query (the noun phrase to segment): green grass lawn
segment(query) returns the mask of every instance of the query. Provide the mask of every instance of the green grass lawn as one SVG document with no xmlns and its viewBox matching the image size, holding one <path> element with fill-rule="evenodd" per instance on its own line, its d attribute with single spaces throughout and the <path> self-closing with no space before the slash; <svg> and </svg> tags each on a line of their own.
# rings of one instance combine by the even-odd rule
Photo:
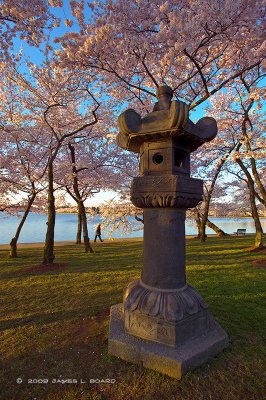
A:
<svg viewBox="0 0 266 400">
<path fill-rule="evenodd" d="M 266 384 L 265 345 L 263 338 L 265 331 L 265 299 L 264 294 L 266 269 L 253 265 L 251 261 L 266 258 L 266 253 L 246 253 L 245 249 L 253 245 L 253 237 L 242 237 L 210 238 L 204 245 L 196 240 L 187 240 L 187 272 L 188 282 L 197 289 L 209 305 L 212 314 L 230 335 L 230 347 L 201 367 L 189 373 L 180 381 L 123 361 L 108 355 L 109 310 L 111 305 L 121 302 L 123 290 L 130 281 L 139 277 L 142 263 L 142 243 L 133 241 L 100 243 L 94 246 L 95 254 L 85 254 L 77 244 L 56 248 L 56 262 L 66 265 L 56 270 L 40 271 L 30 267 L 42 261 L 42 248 L 20 250 L 18 259 L 9 259 L 7 250 L 0 250 L 1 308 L 0 342 L 1 359 L 0 398 L 4 400 L 12 399 L 17 400 L 83 400 L 87 399 L 134 400 L 219 400 L 262 400 Z M 115 383 L 104 384 L 90 383 L 90 379 L 115 379 Z M 77 379 L 79 383 L 52 383 L 52 379 Z M 34 379 L 48 379 L 50 383 L 32 383 Z M 17 378 L 21 378 L 23 383 L 16 383 Z"/>
</svg>

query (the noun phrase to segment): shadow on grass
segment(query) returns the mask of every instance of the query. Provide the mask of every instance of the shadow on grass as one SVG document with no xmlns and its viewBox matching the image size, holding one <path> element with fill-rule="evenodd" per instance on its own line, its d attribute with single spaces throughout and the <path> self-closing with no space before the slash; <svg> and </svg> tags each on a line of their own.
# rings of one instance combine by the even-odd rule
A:
<svg viewBox="0 0 266 400">
<path fill-rule="evenodd" d="M 140 276 L 142 243 L 111 243 L 95 246 L 95 254 L 85 254 L 79 246 L 74 245 L 56 248 L 56 262 L 66 264 L 64 271 L 47 272 L 43 274 L 28 275 L 22 270 L 35 264 L 42 258 L 42 249 L 23 249 L 23 257 L 17 260 L 5 259 L 1 264 L 3 296 L 2 308 L 8 320 L 2 320 L 2 341 L 3 351 L 1 395 L 4 400 L 19 400 L 44 399 L 55 400 L 157 400 L 161 399 L 204 400 L 208 399 L 223 400 L 261 399 L 265 384 L 263 362 L 263 337 L 265 330 L 263 298 L 265 270 L 251 266 L 251 261 L 262 256 L 241 251 L 250 245 L 252 238 L 209 238 L 206 244 L 191 240 L 187 242 L 188 282 L 197 289 L 210 306 L 211 313 L 230 335 L 231 344 L 227 350 L 194 372 L 189 374 L 180 382 L 162 375 L 108 356 L 107 349 L 109 314 L 110 306 L 121 301 L 123 290 L 134 277 Z M 36 384 L 28 384 L 26 379 L 41 378 L 55 379 L 60 378 L 66 379 L 115 378 L 116 385 Z M 15 383 L 18 376 L 24 381 L 20 384 Z"/>
<path fill-rule="evenodd" d="M 60 383 L 64 380 L 72 380 L 77 379 L 80 385 L 81 378 L 86 383 L 86 387 L 88 393 L 95 391 L 92 385 L 90 389 L 89 380 L 92 378 L 112 378 L 115 374 L 108 369 L 107 352 L 107 341 L 105 329 L 98 323 L 97 330 L 93 327 L 90 334 L 88 328 L 82 332 L 76 331 L 76 338 L 73 338 L 73 344 L 70 339 L 67 346 L 57 343 L 51 348 L 44 351 L 37 352 L 33 348 L 30 353 L 23 354 L 23 356 L 9 358 L 2 362 L 2 367 L 4 374 L 1 380 L 1 395 L 3 399 L 22 400 L 27 400 L 36 398 L 42 400 L 57 393 L 64 399 L 64 393 L 68 391 L 70 386 L 75 387 L 75 383 Z M 17 384 L 17 377 L 21 379 L 23 383 Z M 45 379 L 48 379 L 49 383 L 46 383 Z M 82 387 L 84 388 L 85 384 L 83 382 Z"/>
<path fill-rule="evenodd" d="M 25 317 L 15 319 L 3 320 L 0 321 L 0 332 L 8 329 L 14 329 L 18 327 L 30 326 L 35 325 L 44 325 L 49 324 L 55 322 L 65 321 L 70 319 L 71 320 L 80 316 L 86 317 L 91 315 L 91 312 L 87 309 L 80 309 L 74 310 L 67 312 L 56 312 L 39 314 L 35 314 Z"/>
<path fill-rule="evenodd" d="M 208 398 L 219 399 L 230 399 L 239 400 L 244 398 L 251 400 L 260 399 L 263 392 L 263 379 L 252 373 L 255 364 L 258 370 L 263 370 L 263 358 L 259 351 L 262 342 L 250 329 L 244 332 L 242 336 L 232 334 L 230 347 L 203 366 L 190 373 L 179 381 L 145 369 L 141 366 L 128 363 L 108 355 L 107 345 L 108 329 L 108 316 L 106 308 L 95 317 L 76 318 L 71 321 L 71 325 L 66 325 L 67 337 L 55 339 L 48 325 L 46 333 L 46 348 L 41 350 L 33 348 L 23 354 L 6 358 L 2 363 L 2 369 L 4 373 L 1 380 L 2 398 L 6 400 L 27 400 L 36 398 L 42 400 L 48 399 L 59 400 L 86 399 L 119 400 L 128 399 L 135 400 L 152 399 L 156 400 L 181 399 L 188 400 L 199 399 L 204 400 Z M 90 379 L 116 379 L 115 385 L 103 385 L 90 384 Z M 62 380 L 72 380 L 77 379 L 77 383 L 62 383 Z M 238 323 L 230 306 L 233 322 Z M 33 379 L 40 379 L 39 383 L 32 384 Z M 42 379 L 48 379 L 49 383 L 42 383 Z M 16 383 L 17 378 L 22 380 L 21 384 Z M 46 326 L 48 321 L 42 321 Z"/>
</svg>

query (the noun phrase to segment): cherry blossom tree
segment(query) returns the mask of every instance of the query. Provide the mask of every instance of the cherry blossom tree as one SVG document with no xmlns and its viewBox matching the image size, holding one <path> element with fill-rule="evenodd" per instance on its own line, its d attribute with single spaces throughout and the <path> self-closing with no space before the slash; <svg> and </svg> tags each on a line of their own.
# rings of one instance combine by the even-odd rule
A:
<svg viewBox="0 0 266 400">
<path fill-rule="evenodd" d="M 233 164 L 231 165 L 229 162 L 228 167 L 228 172 L 227 172 L 232 179 L 227 184 L 228 188 L 227 192 L 230 197 L 226 203 L 217 202 L 216 207 L 218 213 L 226 216 L 238 217 L 239 215 L 248 217 L 252 217 L 252 212 L 251 212 L 249 192 L 247 189 L 247 184 L 244 176 L 240 177 L 239 173 L 237 177 L 230 172 L 232 168 Z M 256 204 L 259 216 L 265 216 L 266 212 L 265 208 L 262 204 L 257 201 Z"/>
<path fill-rule="evenodd" d="M 171 86 L 178 97 L 190 104 L 191 109 L 196 107 L 235 79 L 261 65 L 263 58 L 265 23 L 265 5 L 263 0 L 239 0 L 235 1 L 205 0 L 192 1 L 187 0 L 173 1 L 160 0 L 156 2 L 145 0 L 135 0 L 128 2 L 121 0 L 110 0 L 106 2 L 88 3 L 92 13 L 87 13 L 83 2 L 71 1 L 73 18 L 79 25 L 79 32 L 71 32 L 56 40 L 62 44 L 61 60 L 73 68 L 92 68 L 100 74 L 102 84 L 111 89 L 113 98 L 120 103 L 129 102 L 134 107 L 149 107 L 150 103 L 155 95 L 155 88 L 166 83 Z"/>
<path fill-rule="evenodd" d="M 250 207 L 256 230 L 255 243 L 255 248 L 263 248 L 263 230 L 260 221 L 257 205 L 258 200 L 265 208 L 265 179 L 263 173 L 265 166 L 265 136 L 263 132 L 263 127 L 265 124 L 265 116 L 261 109 L 261 104 L 263 89 L 259 84 L 261 76 L 258 70 L 256 77 L 242 76 L 239 84 L 228 89 L 227 93 L 221 93 L 211 100 L 217 117 L 220 130 L 229 133 L 235 145 L 231 159 L 234 163 L 228 169 L 233 175 L 246 182 L 249 195 Z"/>
<path fill-rule="evenodd" d="M 10 68 L 7 74 L 7 79 L 15 85 L 20 93 L 20 106 L 23 111 L 23 115 L 30 119 L 32 126 L 36 127 L 43 135 L 42 143 L 45 137 L 47 153 L 48 209 L 48 215 L 47 230 L 45 242 L 43 263 L 47 264 L 53 262 L 54 256 L 54 237 L 55 215 L 54 180 L 54 163 L 65 141 L 71 138 L 77 138 L 90 135 L 92 127 L 97 123 L 97 112 L 99 104 L 89 89 L 89 80 L 81 77 L 81 75 L 65 73 L 52 65 L 48 57 L 40 67 L 29 63 L 30 75 L 23 74 L 19 73 L 15 68 Z"/>
<path fill-rule="evenodd" d="M 24 202 L 16 198 L 17 193 L 17 189 L 11 184 L 8 184 L 1 179 L 2 177 L 0 179 L 0 212 L 11 214 L 16 214 L 17 216 L 17 211 L 23 206 Z M 1 161 L 0 166 L 1 164 L 1 170 L 3 170 L 3 165 Z M 1 171 L 1 175 L 2 175 L 2 171 Z"/>
<path fill-rule="evenodd" d="M 113 127 L 110 133 L 110 125 L 112 128 L 115 119 L 113 110 L 109 107 L 107 108 L 103 101 L 101 108 L 103 111 L 99 113 L 98 121 L 90 136 L 76 139 L 71 139 L 67 141 L 67 145 L 62 147 L 62 150 L 56 162 L 61 167 L 57 170 L 64 171 L 69 171 L 69 173 L 58 174 L 55 179 L 58 185 L 61 185 L 77 204 L 78 214 L 78 221 L 77 242 L 81 243 L 81 231 L 83 225 L 83 237 L 87 230 L 87 219 L 84 202 L 96 192 L 103 190 L 121 191 L 129 186 L 129 176 L 133 177 L 134 170 L 137 164 L 137 157 L 132 157 L 127 153 L 118 148 L 115 142 L 115 135 Z"/>
<path fill-rule="evenodd" d="M 39 132 L 32 125 L 29 116 L 21 111 L 21 95 L 17 90 L 15 84 L 7 79 L 1 79 L 0 84 L 0 93 L 2 100 L 0 107 L 0 137 L 1 141 L 0 178 L 1 183 L 4 188 L 2 194 L 2 201 L 5 205 L 5 211 L 24 210 L 23 214 L 15 234 L 10 243 L 11 247 L 10 257 L 17 257 L 17 244 L 19 236 L 33 203 L 35 203 L 35 210 L 43 209 L 43 199 L 40 194 L 45 188 L 45 183 L 43 180 L 46 168 L 46 150 L 38 141 Z M 11 193 L 15 198 L 12 200 Z"/>
<path fill-rule="evenodd" d="M 34 211 L 44 210 L 44 197 L 40 196 L 46 187 L 43 177 L 45 173 L 46 166 L 45 159 L 39 146 L 33 146 L 29 132 L 23 129 L 19 130 L 15 129 L 13 131 L 9 125 L 6 137 L 6 141 L 1 141 L 4 146 L 4 153 L 6 157 L 6 161 L 1 169 L 1 182 L 12 185 L 16 190 L 16 195 L 23 198 L 24 211 L 21 219 L 14 236 L 10 243 L 11 248 L 10 255 L 12 257 L 17 257 L 17 244 L 21 230 L 34 203 Z"/>
<path fill-rule="evenodd" d="M 66 191 L 72 198 L 77 204 L 78 218 L 78 226 L 76 240 L 76 244 L 81 244 L 81 236 L 83 231 L 84 244 L 86 252 L 93 252 L 92 248 L 89 244 L 89 240 L 87 224 L 87 217 L 84 202 L 95 193 L 99 192 L 99 189 L 95 182 L 90 175 L 90 180 L 84 179 L 84 173 L 80 176 L 83 171 L 88 169 L 88 166 L 84 167 L 78 167 L 77 159 L 76 161 L 77 155 L 76 146 L 72 143 L 68 143 L 69 155 L 71 166 L 70 170 L 72 173 L 63 177 L 64 187 Z"/>
<path fill-rule="evenodd" d="M 211 155 L 205 148 L 201 150 L 201 161 L 196 167 L 199 174 L 207 167 L 204 202 L 201 208 L 199 217 L 202 240 L 205 240 L 205 226 L 209 223 L 208 216 L 213 195 L 217 189 L 217 182 L 229 162 L 233 161 L 232 173 L 239 174 L 236 165 L 241 169 L 241 177 L 246 179 L 249 191 L 255 199 L 252 204 L 256 221 L 256 201 L 265 202 L 265 184 L 262 177 L 261 145 L 259 132 L 262 122 L 255 121 L 251 113 L 257 103 L 258 77 L 262 75 L 265 23 L 265 5 L 263 0 L 244 0 L 228 1 L 212 0 L 192 2 L 188 0 L 150 2 L 146 0 L 135 0 L 128 2 L 121 0 L 110 0 L 95 3 L 71 0 L 72 19 L 65 21 L 70 28 L 74 21 L 79 26 L 55 41 L 63 46 L 61 51 L 55 51 L 58 57 L 55 65 L 46 58 L 40 67 L 28 64 L 30 73 L 19 73 L 10 56 L 14 38 L 19 35 L 31 45 L 38 46 L 58 21 L 52 14 L 51 7 L 62 7 L 61 0 L 14 2 L 8 0 L 0 3 L 0 31 L 3 37 L 3 59 L 8 60 L 6 79 L 15 85 L 22 115 L 16 114 L 13 118 L 20 129 L 27 123 L 41 133 L 40 141 L 47 151 L 48 209 L 48 223 L 43 263 L 51 263 L 54 258 L 53 242 L 55 217 L 54 196 L 54 180 L 60 179 L 60 165 L 70 169 L 70 176 L 65 179 L 65 187 L 73 194 L 80 204 L 95 186 L 93 175 L 96 170 L 101 177 L 111 175 L 107 169 L 116 164 L 115 179 L 110 178 L 113 187 L 123 191 L 125 199 L 128 193 L 125 169 L 132 174 L 136 164 L 128 161 L 126 155 L 118 161 L 114 157 L 103 162 L 85 179 L 86 172 L 79 151 L 82 140 L 96 135 L 115 136 L 116 117 L 129 105 L 141 112 L 148 112 L 155 95 L 155 89 L 163 83 L 173 87 L 176 96 L 189 104 L 191 109 L 195 109 L 225 88 L 224 97 L 232 90 L 232 96 L 240 98 L 242 120 L 232 102 L 226 110 L 234 117 L 238 116 L 235 123 L 214 103 L 219 101 L 219 95 L 213 102 L 220 120 L 220 132 Z M 107 125 L 101 133 L 97 128 L 101 119 Z M 101 109 L 99 113 L 97 98 L 101 97 Z M 8 197 L 13 190 L 12 186 L 3 196 Z M 88 193 L 82 185 L 83 179 L 88 185 Z M 63 153 L 69 157 L 65 164 Z M 8 101 L 7 108 L 13 105 Z"/>
<path fill-rule="evenodd" d="M 228 138 L 228 132 L 219 132 L 216 138 L 210 143 L 199 148 L 196 152 L 192 154 L 192 158 L 191 162 L 192 166 L 192 175 L 203 180 L 204 184 L 203 199 L 202 203 L 194 209 L 194 216 L 196 224 L 198 228 L 198 236 L 203 243 L 206 239 L 206 225 L 212 229 L 220 236 L 225 236 L 225 234 L 222 230 L 209 220 L 209 211 L 214 197 L 218 198 L 224 195 L 221 186 L 217 185 L 217 180 L 222 178 L 223 172 L 223 168 L 235 147 L 235 143 Z"/>
<path fill-rule="evenodd" d="M 99 156 L 97 148 L 99 146 L 104 153 L 107 149 L 102 140 L 99 137 L 95 142 L 91 139 L 83 138 L 82 140 L 69 142 L 67 146 L 67 154 L 63 161 L 59 160 L 61 168 L 70 172 L 57 180 L 58 183 L 62 182 L 62 185 L 66 191 L 77 204 L 78 216 L 78 227 L 76 241 L 77 245 L 81 243 L 81 235 L 83 230 L 84 245 L 86 252 L 93 252 L 93 250 L 89 243 L 89 240 L 87 224 L 87 217 L 84 202 L 95 194 L 99 192 L 102 187 L 106 188 L 106 178 L 109 178 L 106 173 L 103 177 L 98 170 Z"/>
<path fill-rule="evenodd" d="M 147 112 L 155 95 L 155 89 L 164 83 L 172 86 L 176 95 L 190 105 L 190 109 L 194 109 L 220 91 L 236 82 L 248 81 L 261 70 L 264 57 L 265 6 L 263 1 L 243 0 L 222 2 L 218 0 L 206 1 L 160 1 L 155 3 L 142 0 L 127 2 L 120 0 L 110 0 L 106 2 L 89 3 L 92 13 L 91 17 L 87 18 L 83 3 L 73 2 L 72 7 L 73 18 L 77 18 L 80 28 L 79 32 L 71 32 L 56 40 L 63 45 L 59 60 L 70 68 L 92 68 L 97 72 L 104 87 L 108 88 L 109 93 L 122 109 L 128 105 L 140 111 Z M 215 152 L 209 168 L 204 194 L 204 201 L 198 221 L 201 228 L 200 236 L 204 242 L 206 224 L 210 224 L 208 216 L 212 194 L 221 171 L 237 144 L 219 136 L 216 141 L 220 141 L 219 152 Z M 204 160 L 209 159 L 205 148 L 201 150 Z M 215 227 L 216 231 L 222 235 L 222 231 Z M 222 140 L 226 143 L 221 151 Z"/>
<path fill-rule="evenodd" d="M 104 222 L 102 225 L 104 229 L 109 230 L 109 234 L 111 238 L 113 232 L 119 229 L 123 232 L 126 233 L 142 229 L 144 223 L 143 214 L 143 210 L 134 206 L 131 202 L 129 198 L 125 198 L 119 199 L 115 198 L 105 202 L 100 208 L 102 216 Z M 140 224 L 136 225 L 137 220 Z"/>
<path fill-rule="evenodd" d="M 28 43 L 30 46 L 37 47 L 44 41 L 51 30 L 53 28 L 59 24 L 59 20 L 53 14 L 49 5 L 53 7 L 63 6 L 61 1 L 31 0 L 30 2 L 27 0 L 0 0 L 0 37 L 1 35 L 0 47 L 1 51 L 0 56 L 0 61 L 3 61 L 11 63 L 14 57 L 14 40 L 19 39 Z"/>
</svg>

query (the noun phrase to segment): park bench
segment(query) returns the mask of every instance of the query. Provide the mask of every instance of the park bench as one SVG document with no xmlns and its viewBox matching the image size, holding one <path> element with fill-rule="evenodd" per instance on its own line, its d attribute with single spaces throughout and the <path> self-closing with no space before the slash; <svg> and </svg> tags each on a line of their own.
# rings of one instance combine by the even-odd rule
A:
<svg viewBox="0 0 266 400">
<path fill-rule="evenodd" d="M 246 233 L 246 229 L 237 229 L 236 233 L 235 231 L 234 233 L 238 235 L 241 234 L 245 235 Z"/>
</svg>

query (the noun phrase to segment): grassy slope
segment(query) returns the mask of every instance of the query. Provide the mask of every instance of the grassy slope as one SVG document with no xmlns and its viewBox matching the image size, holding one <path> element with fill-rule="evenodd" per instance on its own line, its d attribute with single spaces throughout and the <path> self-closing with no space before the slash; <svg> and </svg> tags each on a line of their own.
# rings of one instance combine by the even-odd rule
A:
<svg viewBox="0 0 266 400">
<path fill-rule="evenodd" d="M 197 240 L 187 240 L 187 273 L 189 283 L 197 289 L 209 304 L 211 312 L 230 335 L 231 343 L 230 347 L 207 364 L 188 374 L 180 382 L 162 375 L 108 356 L 107 349 L 109 314 L 110 305 L 121 302 L 123 290 L 131 280 L 140 277 L 142 242 L 98 243 L 94 254 L 84 254 L 77 244 L 56 248 L 56 262 L 66 264 L 65 268 L 44 273 L 35 272 L 27 269 L 42 260 L 42 249 L 23 249 L 18 260 L 9 259 L 7 250 L 0 250 L 1 308 L 0 348 L 2 363 L 0 382 L 2 400 L 39 400 L 132 399 L 229 400 L 259 400 L 263 398 L 263 389 L 266 385 L 265 347 L 263 347 L 263 334 L 265 330 L 265 302 L 263 298 L 264 281 L 266 270 L 252 265 L 252 260 L 264 258 L 266 254 L 248 253 L 243 250 L 252 245 L 253 237 L 230 237 L 222 239 L 209 238 L 207 243 L 202 245 Z M 26 381 L 31 378 L 62 378 L 83 379 L 87 384 L 31 384 Z M 116 378 L 116 384 L 88 384 L 91 378 Z M 20 385 L 15 382 L 19 376 L 24 380 Z"/>
</svg>

